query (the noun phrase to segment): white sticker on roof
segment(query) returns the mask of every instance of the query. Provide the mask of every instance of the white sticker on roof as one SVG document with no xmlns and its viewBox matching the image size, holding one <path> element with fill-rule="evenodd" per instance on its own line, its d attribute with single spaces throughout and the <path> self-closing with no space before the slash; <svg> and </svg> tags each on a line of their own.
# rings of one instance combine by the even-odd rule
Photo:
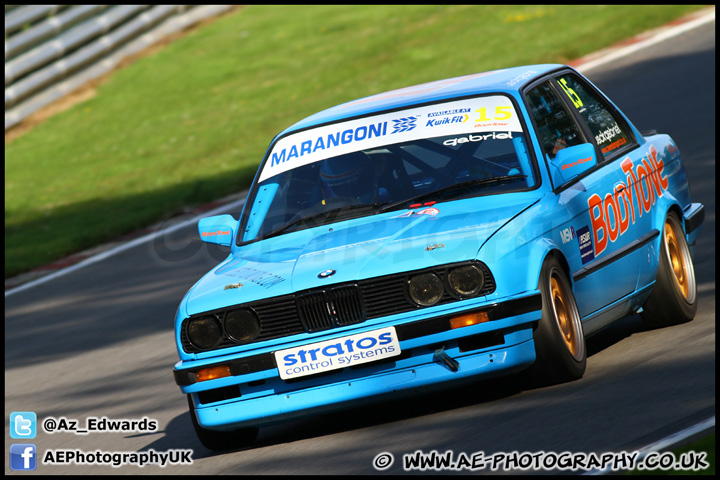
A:
<svg viewBox="0 0 720 480">
<path fill-rule="evenodd" d="M 314 128 L 284 137 L 277 142 L 270 153 L 259 178 L 259 182 L 301 166 L 348 153 L 425 138 L 480 132 L 522 132 L 521 124 L 510 99 L 502 94 L 431 105 Z"/>
</svg>

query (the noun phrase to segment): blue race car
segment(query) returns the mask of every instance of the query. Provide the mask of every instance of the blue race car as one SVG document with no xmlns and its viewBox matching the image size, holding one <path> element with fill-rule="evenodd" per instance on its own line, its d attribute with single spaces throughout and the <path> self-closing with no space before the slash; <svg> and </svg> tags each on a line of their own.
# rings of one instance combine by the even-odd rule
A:
<svg viewBox="0 0 720 480">
<path fill-rule="evenodd" d="M 638 312 L 651 328 L 685 322 L 695 317 L 697 297 L 691 253 L 705 216 L 702 204 L 692 203 L 679 150 L 669 135 L 639 131 L 608 98 L 573 68 L 561 65 L 534 65 L 470 75 L 397 90 L 346 103 L 311 116 L 276 136 L 261 163 L 239 220 L 225 214 L 199 220 L 201 240 L 230 247 L 230 255 L 194 285 L 180 303 L 174 324 L 180 360 L 173 369 L 176 382 L 187 396 L 193 424 L 202 444 L 211 449 L 230 449 L 251 443 L 263 425 L 336 409 L 525 370 L 540 385 L 579 379 L 586 369 L 585 338 L 625 315 Z"/>
</svg>

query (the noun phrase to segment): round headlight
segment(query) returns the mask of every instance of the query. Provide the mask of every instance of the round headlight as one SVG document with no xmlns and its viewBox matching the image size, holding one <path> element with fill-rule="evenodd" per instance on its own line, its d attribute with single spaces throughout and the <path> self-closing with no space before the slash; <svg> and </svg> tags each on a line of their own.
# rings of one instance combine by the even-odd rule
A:
<svg viewBox="0 0 720 480">
<path fill-rule="evenodd" d="M 196 348 L 204 350 L 212 348 L 218 345 L 222 338 L 222 334 L 220 326 L 216 318 L 212 316 L 205 316 L 191 320 L 187 327 L 187 336 L 190 343 Z"/>
<path fill-rule="evenodd" d="M 247 343 L 252 341 L 259 335 L 260 331 L 259 321 L 254 313 L 248 309 L 239 309 L 227 313 L 224 322 L 225 332 L 230 339 L 237 343 Z"/>
<path fill-rule="evenodd" d="M 432 273 L 424 273 L 410 278 L 408 286 L 408 293 L 412 300 L 419 305 L 424 306 L 428 306 L 433 305 L 440 300 L 444 292 L 442 280 L 436 275 Z"/>
<path fill-rule="evenodd" d="M 478 266 L 474 265 L 468 265 L 453 269 L 449 273 L 448 278 L 448 282 L 453 292 L 460 297 L 471 297 L 477 295 L 482 289 L 484 285 L 484 274 Z"/>
</svg>

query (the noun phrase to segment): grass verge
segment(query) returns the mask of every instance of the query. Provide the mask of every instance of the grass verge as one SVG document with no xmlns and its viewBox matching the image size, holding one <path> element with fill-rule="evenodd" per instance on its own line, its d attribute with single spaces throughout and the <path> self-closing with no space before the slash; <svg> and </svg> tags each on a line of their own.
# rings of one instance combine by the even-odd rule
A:
<svg viewBox="0 0 720 480">
<path fill-rule="evenodd" d="M 319 110 L 367 95 L 429 81 L 522 64 L 567 62 L 682 16 L 703 6 L 670 5 L 486 6 L 384 5 L 362 6 L 257 6 L 245 7 L 193 32 L 116 72 L 85 101 L 48 119 L 28 132 L 5 143 L 5 278 L 9 277 L 147 225 L 182 207 L 207 202 L 247 188 L 272 137 L 284 128 Z"/>
<path fill-rule="evenodd" d="M 637 475 L 641 476 L 646 475 L 715 475 L 715 433 L 708 435 L 681 447 L 671 450 L 672 456 L 666 455 L 662 457 L 666 460 L 674 459 L 689 468 L 685 469 L 679 469 L 671 468 L 667 469 L 657 468 L 650 470 L 635 470 L 625 473 L 625 475 Z M 702 453 L 706 453 L 703 460 L 709 467 L 692 469 L 696 464 L 695 460 L 700 458 Z M 658 464 L 662 458 L 659 456 L 652 461 Z"/>
</svg>

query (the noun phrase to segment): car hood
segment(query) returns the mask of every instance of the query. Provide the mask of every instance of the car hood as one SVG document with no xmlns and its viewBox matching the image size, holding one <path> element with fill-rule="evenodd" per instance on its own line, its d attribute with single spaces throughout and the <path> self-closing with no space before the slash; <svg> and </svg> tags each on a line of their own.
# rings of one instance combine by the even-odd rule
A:
<svg viewBox="0 0 720 480">
<path fill-rule="evenodd" d="M 539 195 L 526 192 L 522 194 L 498 195 L 466 199 L 408 210 L 395 211 L 353 219 L 290 233 L 236 248 L 228 258 L 202 278 L 186 295 L 186 310 L 188 315 L 267 298 L 280 296 L 303 290 L 461 261 L 475 259 L 479 249 L 487 239 L 515 216 L 538 200 Z"/>
</svg>

